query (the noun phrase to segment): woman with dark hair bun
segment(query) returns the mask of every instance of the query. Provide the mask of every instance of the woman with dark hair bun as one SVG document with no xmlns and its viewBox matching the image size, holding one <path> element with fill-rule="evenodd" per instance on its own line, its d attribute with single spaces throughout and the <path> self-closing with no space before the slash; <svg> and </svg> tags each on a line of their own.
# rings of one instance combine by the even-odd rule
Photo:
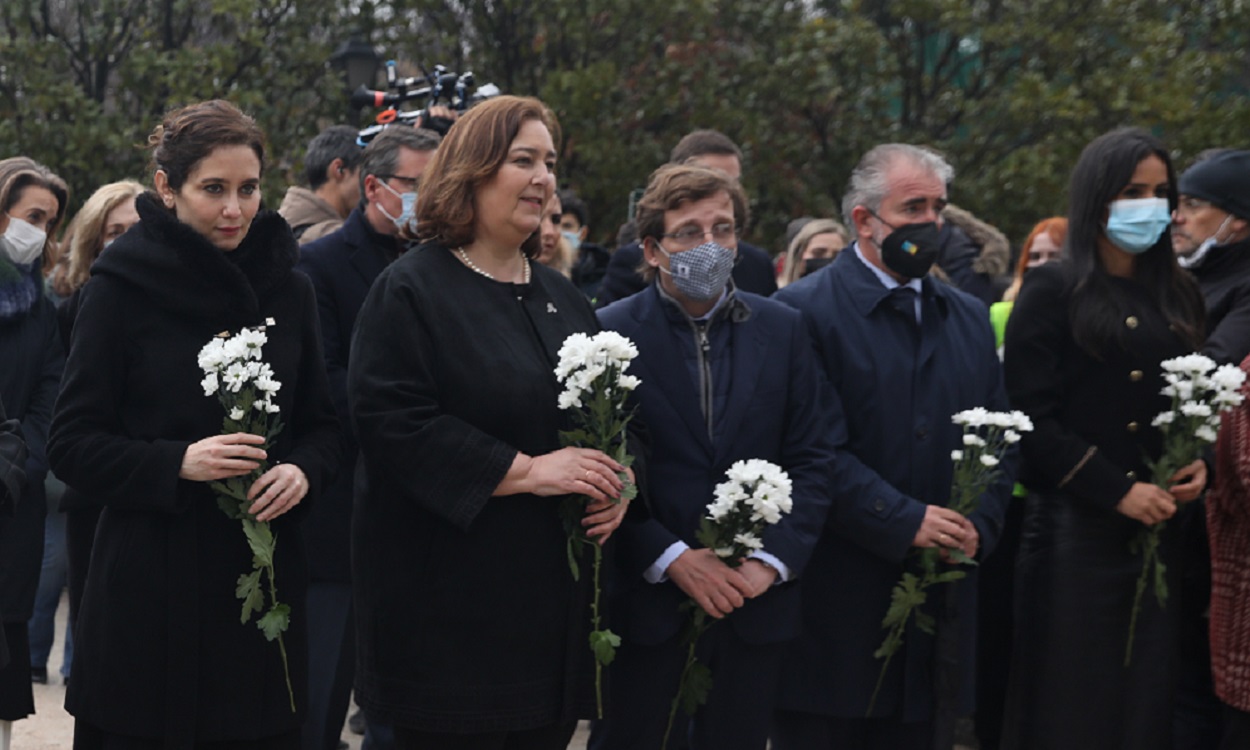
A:
<svg viewBox="0 0 1250 750">
<path fill-rule="evenodd" d="M 560 446 L 559 430 L 572 428 L 558 404 L 557 352 L 568 335 L 599 330 L 586 298 L 561 274 L 536 262 L 540 223 L 555 186 L 554 120 L 538 99 L 502 96 L 475 106 L 453 125 L 423 175 L 417 210 L 422 245 L 408 251 L 379 276 L 360 310 L 349 360 L 348 393 L 362 461 L 353 518 L 353 581 L 360 645 L 355 697 L 367 714 L 392 722 L 400 748 L 565 749 L 579 718 L 588 718 L 595 708 L 589 634 L 588 566 L 573 580 L 559 508 L 563 496 L 576 493 L 591 498 L 581 522 L 589 538 L 602 542 L 617 528 L 628 504 L 611 502 L 621 496 L 620 464 L 600 451 Z"/>
<path fill-rule="evenodd" d="M 1171 404 L 1162 394 L 1161 361 L 1196 351 L 1202 342 L 1203 308 L 1198 288 L 1176 263 L 1167 226 L 1177 198 L 1175 173 L 1164 145 L 1141 129 L 1116 129 L 1087 145 L 1072 174 L 1065 259 L 1029 271 L 1005 331 L 1005 379 L 1012 405 L 1029 415 L 1036 427 L 1021 442 L 1024 465 L 1020 480 L 1029 490 L 1017 570 L 1015 642 L 1003 747 L 1020 749 L 1127 748 L 1146 750 L 1170 748 L 1174 600 L 1164 610 L 1146 596 L 1138 618 L 1131 666 L 1123 665 L 1134 595 L 1143 560 L 1129 546 L 1142 528 L 1170 518 L 1201 493 L 1206 481 L 1205 465 L 1198 459 L 1170 477 L 1150 477 L 1145 462 L 1159 456 L 1163 439 L 1151 420 Z M 1166 561 L 1173 542 L 1168 525 L 1161 554 Z"/>
<path fill-rule="evenodd" d="M 154 189 L 135 201 L 141 222 L 116 240 L 94 263 L 73 323 L 66 375 L 53 422 L 50 455 L 57 476 L 102 508 L 77 625 L 73 675 L 65 705 L 76 718 L 74 743 L 77 750 L 213 747 L 299 749 L 299 729 L 306 700 L 305 555 L 298 526 L 300 502 L 319 491 L 337 466 L 339 437 L 324 370 L 312 286 L 293 269 L 298 247 L 289 227 L 275 212 L 260 212 L 263 138 L 254 121 L 228 102 L 211 100 L 168 113 L 151 137 Z M 212 338 L 264 324 L 268 338 L 260 354 L 282 386 L 274 396 L 284 428 L 262 449 L 265 438 L 247 433 L 221 434 L 225 415 L 217 399 L 206 395 L 197 355 Z M 270 523 L 278 541 L 273 558 L 278 595 L 291 609 L 284 657 L 253 621 L 241 623 L 236 588 L 254 558 L 240 524 L 220 509 L 209 482 L 248 475 L 264 459 L 271 467 L 249 486 L 250 516 Z M 288 658 L 294 710 L 283 669 Z"/>
</svg>

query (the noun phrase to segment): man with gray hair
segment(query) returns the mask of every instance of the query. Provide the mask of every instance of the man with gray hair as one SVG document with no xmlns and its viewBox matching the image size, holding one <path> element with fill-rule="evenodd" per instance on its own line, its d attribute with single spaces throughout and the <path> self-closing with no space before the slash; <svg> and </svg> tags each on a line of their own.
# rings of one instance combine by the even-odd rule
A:
<svg viewBox="0 0 1250 750">
<path fill-rule="evenodd" d="M 324 353 L 331 392 L 345 437 L 344 466 L 354 466 L 357 448 L 348 411 L 346 380 L 351 337 L 358 312 L 375 278 L 404 250 L 415 233 L 415 200 L 420 178 L 441 140 L 436 132 L 408 127 L 389 127 L 372 140 L 364 150 L 359 170 L 362 200 L 339 230 L 302 247 L 297 268 L 311 278 L 317 299 Z M 303 527 L 309 558 L 310 582 L 307 601 L 309 629 L 309 707 L 303 734 L 304 750 L 336 750 L 354 675 L 354 636 L 349 558 L 353 471 L 342 471 L 311 508 Z M 371 740 L 382 726 L 371 721 Z"/>
<path fill-rule="evenodd" d="M 918 572 L 918 549 L 939 548 L 945 561 L 955 549 L 976 560 L 995 545 L 1011 489 L 1010 472 L 1003 472 L 968 519 L 947 507 L 953 471 L 950 451 L 961 448 L 961 429 L 950 421 L 954 413 L 976 407 L 1005 411 L 1007 403 L 987 310 L 981 301 L 927 275 L 938 254 L 939 230 L 953 169 L 935 152 L 905 144 L 886 144 L 869 151 L 854 170 L 842 206 L 855 240 L 826 270 L 784 287 L 775 298 L 802 311 L 818 348 L 824 370 L 841 400 L 847 431 L 838 437 L 831 516 L 801 581 L 804 626 L 784 668 L 772 741 L 775 750 L 904 750 L 953 745 L 950 721 L 972 712 L 977 578 L 973 567 L 962 580 L 930 589 L 924 612 L 937 618 L 937 635 L 910 625 L 877 688 L 885 660 L 874 655 L 887 635 L 881 624 L 891 606 L 891 592 L 905 572 Z"/>
</svg>

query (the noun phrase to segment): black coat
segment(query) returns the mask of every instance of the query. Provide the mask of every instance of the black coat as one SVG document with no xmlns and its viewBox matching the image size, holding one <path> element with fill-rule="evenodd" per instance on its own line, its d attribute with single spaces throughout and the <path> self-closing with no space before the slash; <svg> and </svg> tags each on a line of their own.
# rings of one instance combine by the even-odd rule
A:
<svg viewBox="0 0 1250 750">
<path fill-rule="evenodd" d="M 588 302 L 571 283 L 556 272 L 531 261 L 533 281 L 527 286 L 496 282 L 474 273 L 443 246 L 431 242 L 410 251 L 382 272 L 362 307 L 350 356 L 348 388 L 363 470 L 353 517 L 353 578 L 358 634 L 357 700 L 366 711 L 422 731 L 485 732 L 528 729 L 588 716 L 592 708 L 586 575 L 575 585 L 567 563 L 564 530 L 558 514 L 560 498 L 525 495 L 491 497 L 519 451 L 533 456 L 559 449 L 558 430 L 569 427 L 557 405 L 556 354 L 567 335 L 599 329 Z"/>
<path fill-rule="evenodd" d="M 0 401 L 0 517 L 11 515 L 13 506 L 20 498 L 20 494 L 25 486 L 25 473 L 24 468 L 27 450 L 21 436 L 21 427 L 15 420 L 7 420 L 2 401 Z M 0 628 L 0 670 L 9 663 L 9 654 L 3 628 Z"/>
<path fill-rule="evenodd" d="M 399 253 L 394 237 L 378 233 L 371 228 L 361 207 L 357 207 L 338 230 L 301 247 L 296 269 L 309 277 L 315 291 L 330 390 L 343 430 L 343 469 L 311 509 L 303 526 L 303 532 L 310 552 L 309 569 L 311 580 L 341 583 L 350 583 L 350 531 L 353 493 L 353 469 L 356 463 L 357 448 L 348 417 L 347 378 L 350 344 L 358 313 L 374 280 Z"/>
<path fill-rule="evenodd" d="M 284 220 L 270 211 L 257 216 L 241 246 L 227 255 L 180 222 L 150 194 L 139 197 L 140 229 L 123 235 L 94 265 L 75 321 L 67 372 L 53 424 L 50 453 L 55 472 L 71 486 L 103 505 L 76 634 L 74 677 L 65 703 L 72 714 L 111 733 L 161 739 L 167 747 L 190 747 L 193 742 L 262 738 L 296 730 L 302 718 L 290 710 L 278 644 L 266 641 L 254 621 L 241 625 L 235 580 L 251 570 L 251 554 L 239 523 L 221 513 L 207 484 L 179 478 L 184 453 L 192 442 L 221 433 L 223 415 L 217 398 L 204 395 L 196 354 L 215 334 L 273 321 L 263 353 L 282 385 L 277 397 L 285 427 L 269 450 L 270 460 L 297 464 L 312 486 L 304 503 L 312 503 L 337 465 L 339 437 L 326 383 L 312 289 L 306 278 L 292 272 L 297 246 Z M 291 626 L 284 639 L 298 708 L 306 707 L 306 564 L 295 512 L 274 520 L 278 598 L 291 606 Z"/>
<path fill-rule="evenodd" d="M 0 320 L 0 390 L 0 395 L 10 418 L 18 421 L 29 452 L 25 464 L 25 490 L 11 517 L 0 517 L 0 610 L 6 622 L 26 622 L 32 615 L 36 590 L 42 562 L 44 529 L 47 510 L 44 489 L 44 480 L 48 471 L 46 447 L 52 413 L 64 363 L 64 353 L 57 331 L 54 306 L 40 292 L 32 307 L 14 318 Z M 31 271 L 38 279 L 38 266 Z"/>
<path fill-rule="evenodd" d="M 1201 351 L 1219 363 L 1239 364 L 1250 352 L 1250 238 L 1234 244 L 1212 248 L 1199 266 L 1190 270 L 1201 290 L 1207 310 L 1207 339 Z"/>
<path fill-rule="evenodd" d="M 637 269 L 644 259 L 643 249 L 638 242 L 617 248 L 609 262 L 595 301 L 596 307 L 604 307 L 612 302 L 632 295 L 646 288 L 647 284 Z M 777 291 L 776 277 L 773 265 L 767 253 L 760 248 L 740 241 L 738 245 L 739 259 L 733 270 L 732 277 L 736 287 L 741 290 L 767 297 Z"/>
<path fill-rule="evenodd" d="M 1143 525 L 1114 510 L 1135 481 L 1150 481 L 1144 461 L 1159 456 L 1162 436 L 1151 424 L 1154 416 L 1171 405 L 1164 395 L 1160 361 L 1192 352 L 1142 286 L 1129 279 L 1111 278 L 1113 298 L 1123 321 L 1123 344 L 1107 343 L 1096 359 L 1075 344 L 1069 314 L 1073 277 L 1066 262 L 1038 267 L 1028 274 L 1006 329 L 1004 373 L 1011 404 L 1031 417 L 1035 429 L 1020 442 L 1025 466 L 1021 482 L 1030 489 L 1017 565 L 1015 621 L 1017 625 L 1003 747 L 1036 750 L 1124 747 L 1145 750 L 1170 748 L 1176 596 L 1163 611 L 1147 592 L 1137 624 L 1132 667 L 1123 666 L 1131 609 L 1142 558 L 1128 547 Z M 1174 523 L 1169 523 L 1161 551 L 1175 591 Z"/>
</svg>

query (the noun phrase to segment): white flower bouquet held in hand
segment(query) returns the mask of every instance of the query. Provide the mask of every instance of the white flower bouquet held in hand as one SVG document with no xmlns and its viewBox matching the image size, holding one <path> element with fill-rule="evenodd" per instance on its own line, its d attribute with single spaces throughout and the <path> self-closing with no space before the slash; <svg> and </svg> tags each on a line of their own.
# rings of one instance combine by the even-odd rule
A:
<svg viewBox="0 0 1250 750">
<path fill-rule="evenodd" d="M 1217 367 L 1214 361 L 1199 353 L 1165 360 L 1161 364 L 1165 385 L 1160 394 L 1172 398 L 1171 407 L 1157 415 L 1151 423 L 1162 435 L 1163 448 L 1158 460 L 1148 462 L 1152 482 L 1165 490 L 1178 472 L 1201 456 L 1204 449 L 1216 441 L 1222 412 L 1243 402 L 1241 391 L 1246 376 L 1238 366 L 1228 364 Z M 1160 556 L 1160 540 L 1166 521 L 1143 527 L 1130 544 L 1130 552 L 1142 555 L 1142 569 L 1137 582 L 1131 614 L 1124 663 L 1126 667 L 1131 664 L 1136 625 L 1145 591 L 1150 586 L 1161 609 L 1166 606 L 1168 595 L 1165 564 Z"/>
<path fill-rule="evenodd" d="M 243 329 L 233 336 L 223 333 L 210 340 L 199 352 L 198 363 L 205 376 L 201 383 L 206 396 L 216 396 L 224 411 L 222 434 L 248 433 L 264 437 L 262 448 L 267 449 L 282 428 L 275 396 L 281 387 L 268 363 L 262 361 L 262 349 L 267 342 L 266 325 Z M 230 518 L 240 520 L 253 557 L 253 571 L 239 575 L 235 594 L 242 602 L 240 622 L 246 624 L 254 613 L 262 613 L 256 624 L 268 641 L 277 640 L 282 658 L 292 712 L 296 711 L 283 635 L 290 625 L 290 606 L 278 601 L 275 576 L 276 537 L 267 521 L 258 521 L 249 509 L 253 501 L 248 498 L 249 488 L 269 468 L 266 460 L 248 474 L 209 483 L 221 510 Z M 269 595 L 269 607 L 265 607 L 265 593 Z M 272 319 L 266 319 L 267 326 L 275 325 Z"/>
<path fill-rule="evenodd" d="M 626 402 L 641 380 L 624 372 L 638 353 L 636 346 L 626 337 L 612 331 L 602 331 L 592 336 L 582 333 L 575 333 L 566 338 L 558 353 L 559 360 L 555 373 L 557 379 L 565 388 L 558 398 L 558 408 L 571 411 L 575 427 L 560 434 L 562 445 L 598 449 L 628 469 L 634 460 L 628 453 L 627 427 L 635 411 Z M 603 716 L 602 687 L 602 669 L 611 663 L 620 644 L 619 636 L 603 627 L 600 609 L 602 546 L 586 536 L 581 520 L 585 512 L 587 498 L 573 495 L 562 504 L 561 514 L 566 529 L 568 561 L 574 580 L 580 579 L 582 556 L 587 548 L 593 550 L 593 593 L 589 642 L 596 666 L 595 686 L 598 718 Z M 617 476 L 624 483 L 621 500 L 633 500 L 638 490 L 624 471 Z"/>
<path fill-rule="evenodd" d="M 714 499 L 707 507 L 708 515 L 702 519 L 696 535 L 696 539 L 730 567 L 739 567 L 753 553 L 763 548 L 763 533 L 767 527 L 777 523 L 792 510 L 792 483 L 787 473 L 775 464 L 761 459 L 738 460 L 726 471 L 726 480 L 714 487 Z M 684 634 L 687 654 L 676 695 L 671 706 L 663 744 L 666 749 L 679 706 L 690 716 L 706 702 L 712 683 L 712 674 L 709 668 L 697 660 L 695 650 L 699 638 L 715 621 L 699 606 L 691 600 L 682 606 L 692 614 Z"/>
<path fill-rule="evenodd" d="M 1021 440 L 1021 433 L 1033 431 L 1031 420 L 1022 412 L 995 412 L 978 407 L 953 414 L 951 422 L 962 427 L 961 447 L 951 451 L 953 473 L 948 507 L 966 518 L 976 511 L 981 497 L 999 477 L 1001 461 L 1008 448 Z M 906 570 L 891 592 L 891 602 L 882 623 L 887 635 L 881 646 L 874 653 L 874 658 L 885 659 L 866 714 L 871 715 L 892 658 L 902 646 L 908 623 L 914 618 L 917 628 L 928 634 L 936 633 L 936 618 L 921 608 L 927 603 L 929 589 L 940 584 L 952 583 L 966 577 L 968 572 L 958 566 L 976 564 L 960 547 L 939 546 L 916 550 L 917 570 Z"/>
</svg>

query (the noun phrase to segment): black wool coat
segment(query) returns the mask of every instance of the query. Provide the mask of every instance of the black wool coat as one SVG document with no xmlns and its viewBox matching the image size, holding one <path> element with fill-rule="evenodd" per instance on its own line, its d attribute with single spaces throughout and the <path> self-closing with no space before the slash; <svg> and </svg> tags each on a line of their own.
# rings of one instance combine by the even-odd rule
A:
<svg viewBox="0 0 1250 750">
<path fill-rule="evenodd" d="M 241 246 L 227 255 L 147 195 L 139 197 L 140 228 L 121 237 L 94 265 L 75 320 L 65 380 L 53 422 L 50 452 L 53 469 L 67 484 L 103 506 L 77 626 L 74 675 L 65 703 L 72 714 L 108 732 L 160 740 L 165 747 L 191 747 L 195 742 L 259 739 L 296 730 L 306 705 L 306 560 L 298 528 L 299 508 L 274 520 L 278 598 L 293 609 L 285 643 L 299 714 L 290 710 L 278 643 L 266 641 L 254 621 L 242 625 L 234 587 L 240 575 L 251 571 L 251 554 L 239 523 L 221 513 L 207 484 L 178 477 L 189 444 L 220 433 L 224 414 L 215 396 L 204 396 L 196 354 L 214 335 L 273 320 L 262 355 L 282 384 L 277 396 L 284 427 L 269 451 L 269 460 L 298 464 L 312 486 L 303 503 L 312 503 L 337 466 L 339 438 L 322 359 L 313 292 L 306 278 L 292 272 L 297 246 L 285 221 L 270 211 L 257 216 Z"/>
<path fill-rule="evenodd" d="M 431 731 L 470 733 L 531 729 L 590 715 L 592 703 L 586 564 L 579 585 L 570 576 L 558 497 L 491 496 L 519 451 L 535 456 L 560 448 L 558 430 L 567 428 L 566 415 L 557 408 L 556 353 L 568 334 L 599 330 L 592 309 L 576 288 L 559 274 L 533 261 L 530 285 L 503 284 L 474 273 L 441 245 L 430 243 L 409 251 L 380 274 L 360 312 L 349 363 L 348 394 L 362 461 L 353 519 L 353 577 L 358 633 L 357 702 L 370 713 L 389 718 L 397 725 Z"/>
<path fill-rule="evenodd" d="M 64 350 L 58 337 L 54 306 L 42 293 L 41 284 L 35 284 L 40 291 L 32 307 L 14 318 L 0 319 L 0 397 L 10 418 L 19 421 L 22 436 L 29 450 L 24 467 L 26 477 L 21 502 L 14 507 L 12 517 L 0 517 L 0 610 L 4 622 L 26 622 L 32 615 L 36 590 L 42 562 L 44 529 L 47 510 L 43 484 L 48 470 L 46 446 L 53 408 L 65 359 Z M 32 272 L 38 280 L 40 273 L 37 266 Z"/>
</svg>

